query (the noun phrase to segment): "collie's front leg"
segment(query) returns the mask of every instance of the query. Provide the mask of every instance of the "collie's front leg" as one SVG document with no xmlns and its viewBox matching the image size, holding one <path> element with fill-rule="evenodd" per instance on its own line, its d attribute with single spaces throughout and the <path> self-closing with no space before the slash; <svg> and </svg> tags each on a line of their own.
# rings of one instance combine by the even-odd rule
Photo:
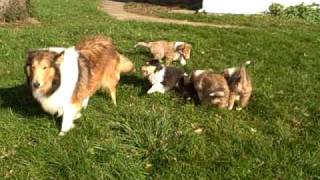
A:
<svg viewBox="0 0 320 180">
<path fill-rule="evenodd" d="M 64 107 L 64 112 L 62 121 L 62 125 L 61 130 L 59 134 L 59 136 L 64 136 L 67 132 L 73 128 L 74 128 L 74 124 L 73 121 L 81 117 L 80 111 L 81 107 L 73 104 L 71 104 Z"/>
</svg>

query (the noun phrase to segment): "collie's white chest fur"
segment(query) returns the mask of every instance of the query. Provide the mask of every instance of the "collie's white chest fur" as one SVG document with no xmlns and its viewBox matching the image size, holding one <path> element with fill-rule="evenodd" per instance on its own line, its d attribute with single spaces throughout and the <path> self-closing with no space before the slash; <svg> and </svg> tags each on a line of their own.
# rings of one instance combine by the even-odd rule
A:
<svg viewBox="0 0 320 180">
<path fill-rule="evenodd" d="M 64 58 L 59 68 L 60 70 L 61 79 L 60 86 L 52 95 L 48 97 L 41 94 L 35 93 L 33 93 L 34 96 L 39 102 L 45 111 L 51 114 L 56 114 L 57 112 L 59 117 L 63 115 L 63 110 L 65 106 L 70 105 L 72 96 L 76 86 L 78 80 L 79 72 L 78 59 L 79 55 L 77 51 L 76 51 L 74 47 L 69 48 L 65 49 Z"/>
</svg>

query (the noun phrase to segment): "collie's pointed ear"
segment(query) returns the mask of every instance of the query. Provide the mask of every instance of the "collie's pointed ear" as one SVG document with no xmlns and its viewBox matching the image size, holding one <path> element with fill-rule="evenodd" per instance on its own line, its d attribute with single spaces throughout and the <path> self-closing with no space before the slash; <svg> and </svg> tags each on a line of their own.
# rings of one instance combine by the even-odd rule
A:
<svg viewBox="0 0 320 180">
<path fill-rule="evenodd" d="M 54 54 L 53 60 L 53 64 L 58 65 L 60 65 L 62 62 L 64 58 L 63 58 L 65 51 L 63 51 L 59 53 L 55 55 Z"/>
<path fill-rule="evenodd" d="M 30 77 L 31 73 L 31 67 L 33 60 L 37 54 L 37 51 L 35 50 L 28 50 L 26 61 L 25 67 L 24 67 L 26 75 L 28 76 L 26 77 Z"/>
<path fill-rule="evenodd" d="M 26 65 L 30 65 L 32 62 L 37 53 L 37 51 L 35 50 L 28 50 L 26 62 Z"/>
</svg>

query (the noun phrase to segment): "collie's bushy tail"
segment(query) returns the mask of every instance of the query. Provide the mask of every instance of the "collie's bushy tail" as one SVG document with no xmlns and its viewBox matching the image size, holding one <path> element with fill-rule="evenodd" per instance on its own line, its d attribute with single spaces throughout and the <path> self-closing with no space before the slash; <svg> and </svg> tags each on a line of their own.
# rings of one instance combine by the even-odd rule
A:
<svg viewBox="0 0 320 180">
<path fill-rule="evenodd" d="M 123 55 L 119 53 L 118 54 L 119 58 L 119 62 L 117 67 L 121 74 L 122 73 L 127 73 L 133 71 L 135 71 L 135 67 L 133 63 L 128 58 Z"/>
</svg>

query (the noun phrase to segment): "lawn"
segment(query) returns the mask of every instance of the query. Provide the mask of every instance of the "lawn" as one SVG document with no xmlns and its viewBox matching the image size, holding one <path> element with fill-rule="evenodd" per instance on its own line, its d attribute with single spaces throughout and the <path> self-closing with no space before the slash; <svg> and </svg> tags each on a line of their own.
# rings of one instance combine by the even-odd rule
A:
<svg viewBox="0 0 320 180">
<path fill-rule="evenodd" d="M 0 178 L 25 179 L 320 179 L 320 108 L 319 104 L 320 74 L 320 33 L 318 25 L 298 24 L 291 24 L 287 26 L 259 26 L 237 29 L 228 29 L 135 22 L 120 22 L 97 10 L 100 0 L 54 0 L 35 0 L 36 18 L 42 23 L 38 25 L 8 26 L 0 27 Z M 64 137 L 58 137 L 61 120 L 48 115 L 28 96 L 23 69 L 27 50 L 34 48 L 52 46 L 72 46 L 86 36 L 100 34 L 112 37 L 121 52 L 130 58 L 139 68 L 150 55 L 145 50 L 132 48 L 137 41 L 164 39 L 190 42 L 193 46 L 192 58 L 186 68 L 188 72 L 194 69 L 213 69 L 217 71 L 251 60 L 252 64 L 248 69 L 254 83 L 254 93 L 248 108 L 242 111 L 231 111 L 195 105 L 191 102 L 185 102 L 173 93 L 147 95 L 148 83 L 138 71 L 123 76 L 118 91 L 116 108 L 112 103 L 110 97 L 101 92 L 97 93 L 90 101 L 76 127 Z"/>
</svg>

